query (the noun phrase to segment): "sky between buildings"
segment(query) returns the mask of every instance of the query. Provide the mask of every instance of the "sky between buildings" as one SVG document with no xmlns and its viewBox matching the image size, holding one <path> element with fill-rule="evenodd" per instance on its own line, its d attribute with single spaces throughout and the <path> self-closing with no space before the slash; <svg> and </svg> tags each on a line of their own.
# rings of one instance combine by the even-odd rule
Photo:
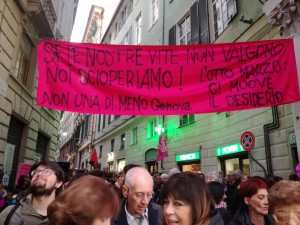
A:
<svg viewBox="0 0 300 225">
<path fill-rule="evenodd" d="M 117 6 L 120 0 L 79 0 L 79 4 L 77 10 L 75 21 L 71 37 L 71 42 L 82 42 L 82 40 L 86 26 L 89 15 L 92 5 L 95 5 L 100 6 L 104 8 L 104 17 L 103 26 L 104 30 L 103 32 L 104 34 L 109 24 Z"/>
</svg>

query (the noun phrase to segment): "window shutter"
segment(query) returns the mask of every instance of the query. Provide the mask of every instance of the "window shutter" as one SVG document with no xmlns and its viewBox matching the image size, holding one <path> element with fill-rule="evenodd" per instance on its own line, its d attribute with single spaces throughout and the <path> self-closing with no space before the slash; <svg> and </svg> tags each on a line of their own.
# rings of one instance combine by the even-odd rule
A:
<svg viewBox="0 0 300 225">
<path fill-rule="evenodd" d="M 128 43 L 129 45 L 133 44 L 132 39 L 132 27 L 131 25 L 128 31 Z"/>
<path fill-rule="evenodd" d="M 198 11 L 199 13 L 198 6 L 198 1 L 194 3 L 190 9 L 191 27 L 191 44 L 199 44 L 199 25 L 199 18 Z M 199 2 L 204 1 L 202 0 Z"/>
<path fill-rule="evenodd" d="M 208 44 L 209 42 L 209 37 L 208 20 L 208 7 L 207 0 L 200 0 L 199 3 L 199 8 L 200 26 L 200 43 L 203 44 Z"/>
<path fill-rule="evenodd" d="M 176 45 L 176 25 L 174 25 L 169 31 L 169 45 Z"/>
<path fill-rule="evenodd" d="M 228 0 L 226 1 L 227 5 L 227 9 L 228 19 L 228 24 L 231 21 L 236 14 L 237 13 L 236 0 Z"/>
</svg>

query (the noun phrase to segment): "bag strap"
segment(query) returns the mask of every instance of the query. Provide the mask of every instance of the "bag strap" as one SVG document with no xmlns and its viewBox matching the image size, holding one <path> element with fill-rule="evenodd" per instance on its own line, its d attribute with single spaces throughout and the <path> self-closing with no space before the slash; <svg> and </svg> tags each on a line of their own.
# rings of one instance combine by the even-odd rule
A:
<svg viewBox="0 0 300 225">
<path fill-rule="evenodd" d="M 11 218 L 17 209 L 20 205 L 19 203 L 17 204 L 12 208 L 7 217 L 4 223 L 4 225 L 8 225 L 11 219 Z"/>
</svg>

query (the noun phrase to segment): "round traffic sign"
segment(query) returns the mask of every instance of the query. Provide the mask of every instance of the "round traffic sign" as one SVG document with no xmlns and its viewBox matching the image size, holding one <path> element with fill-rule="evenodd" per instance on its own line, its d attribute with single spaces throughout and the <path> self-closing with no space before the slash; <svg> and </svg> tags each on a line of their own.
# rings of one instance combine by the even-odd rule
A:
<svg viewBox="0 0 300 225">
<path fill-rule="evenodd" d="M 252 149 L 253 149 L 253 148 L 255 144 L 255 138 L 253 134 L 251 132 L 247 131 L 245 132 L 241 135 L 240 142 L 244 150 L 248 151 Z"/>
</svg>

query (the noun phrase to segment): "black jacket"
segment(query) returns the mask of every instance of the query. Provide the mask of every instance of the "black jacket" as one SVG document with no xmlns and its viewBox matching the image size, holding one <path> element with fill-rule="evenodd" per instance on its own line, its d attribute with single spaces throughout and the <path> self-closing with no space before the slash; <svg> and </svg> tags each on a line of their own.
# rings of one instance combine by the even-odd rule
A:
<svg viewBox="0 0 300 225">
<path fill-rule="evenodd" d="M 246 206 L 242 206 L 234 216 L 229 225 L 256 225 L 252 223 L 249 216 L 248 210 Z M 264 217 L 265 221 L 265 225 L 275 225 L 275 223 L 272 217 L 273 216 L 267 215 Z"/>
<path fill-rule="evenodd" d="M 221 216 L 217 210 L 216 209 L 213 216 L 210 220 L 210 225 L 224 225 L 224 224 L 223 220 Z"/>
<path fill-rule="evenodd" d="M 163 217 L 162 210 L 161 206 L 154 203 L 150 202 L 148 206 L 148 211 L 149 225 L 158 225 L 162 224 Z M 111 224 L 112 225 L 128 225 L 125 208 L 126 200 L 127 199 L 124 199 L 121 204 L 121 208 L 118 216 L 114 219 L 112 219 Z"/>
</svg>

